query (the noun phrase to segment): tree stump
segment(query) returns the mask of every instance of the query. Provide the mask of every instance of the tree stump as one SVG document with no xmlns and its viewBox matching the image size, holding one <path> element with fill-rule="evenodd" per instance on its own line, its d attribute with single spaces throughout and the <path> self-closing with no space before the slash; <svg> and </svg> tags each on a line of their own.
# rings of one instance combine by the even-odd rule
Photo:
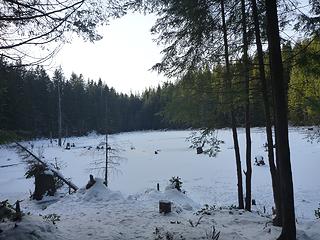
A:
<svg viewBox="0 0 320 240">
<path fill-rule="evenodd" d="M 37 200 L 41 200 L 45 194 L 52 196 L 55 194 L 56 190 L 56 188 L 53 174 L 49 174 L 41 173 L 36 175 L 35 176 L 35 190 L 32 196 L 33 196 L 33 199 Z"/>
<path fill-rule="evenodd" d="M 87 189 L 91 188 L 96 182 L 94 179 L 93 175 L 90 174 L 89 177 L 90 178 L 88 184 L 87 182 L 86 189 Z"/>
<path fill-rule="evenodd" d="M 255 165 L 260 166 L 266 165 L 265 164 L 264 160 L 262 156 L 256 156 L 255 159 Z"/>
<path fill-rule="evenodd" d="M 202 154 L 203 152 L 203 148 L 202 147 L 198 147 L 196 148 L 197 154 Z"/>
<path fill-rule="evenodd" d="M 166 214 L 171 212 L 171 203 L 170 201 L 160 200 L 159 203 L 159 213 L 163 213 Z"/>
<path fill-rule="evenodd" d="M 16 215 L 14 220 L 16 221 L 20 221 L 22 217 L 22 214 L 20 206 L 20 201 L 18 200 L 16 201 L 16 205 L 15 212 L 16 210 Z"/>
</svg>

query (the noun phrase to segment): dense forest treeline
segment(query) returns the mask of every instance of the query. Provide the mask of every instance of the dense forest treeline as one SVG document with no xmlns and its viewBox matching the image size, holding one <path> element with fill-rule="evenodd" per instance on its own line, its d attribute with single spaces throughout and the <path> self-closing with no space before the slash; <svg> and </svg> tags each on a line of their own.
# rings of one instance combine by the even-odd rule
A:
<svg viewBox="0 0 320 240">
<path fill-rule="evenodd" d="M 230 126 L 227 97 L 223 89 L 223 74 L 225 68 L 221 65 L 216 65 L 213 70 L 205 67 L 201 70 L 189 72 L 176 83 L 165 83 L 161 86 L 147 89 L 140 95 L 118 93 L 114 88 L 110 88 L 100 80 L 85 80 L 83 76 L 74 73 L 67 79 L 61 69 L 57 69 L 51 79 L 43 67 L 28 69 L 21 67 L 13 67 L 2 60 L 0 67 L 0 125 L 2 130 L 16 131 L 20 135 L 31 137 L 48 136 L 56 136 L 58 131 L 58 84 L 61 90 L 62 122 L 63 135 L 81 135 L 90 131 L 105 132 L 107 126 L 108 132 L 117 132 L 154 129 L 195 127 L 218 128 Z M 320 99 L 320 60 L 319 56 L 320 44 L 319 38 L 299 42 L 293 48 L 288 44 L 283 46 L 285 77 L 288 84 L 289 118 L 293 125 L 310 125 L 319 123 Z M 251 122 L 252 126 L 263 126 L 265 120 L 256 59 L 250 59 L 250 78 Z M 232 93 L 235 99 L 235 110 L 239 127 L 244 125 L 244 85 L 241 75 L 241 62 L 232 64 Z"/>
<path fill-rule="evenodd" d="M 148 129 L 173 128 L 177 126 L 163 121 L 157 113 L 161 107 L 160 102 L 160 88 L 156 89 L 148 89 L 140 96 L 131 94 L 129 95 L 116 92 L 114 88 L 110 88 L 100 80 L 96 82 L 92 80 L 85 80 L 82 75 L 78 75 L 74 73 L 67 79 L 63 74 L 61 69 L 56 70 L 51 79 L 47 73 L 41 66 L 34 69 L 26 69 L 22 67 L 12 67 L 2 61 L 0 71 L 1 78 L 0 111 L 0 129 L 14 131 L 21 135 L 32 136 L 57 136 L 58 128 L 58 87 L 60 87 L 61 97 L 62 127 L 63 131 L 63 135 L 80 135 L 92 131 L 105 132 L 107 125 L 109 132 L 116 132 Z"/>
<path fill-rule="evenodd" d="M 205 68 L 201 71 L 188 72 L 180 81 L 173 85 L 164 85 L 163 89 L 170 95 L 169 100 L 162 111 L 163 115 L 167 121 L 171 121 L 177 123 L 182 123 L 200 128 L 215 128 L 230 127 L 230 121 L 228 112 L 229 102 L 226 92 L 223 85 L 224 79 L 224 66 L 218 65 L 212 69 Z M 316 125 L 320 123 L 320 71 L 320 41 L 318 36 L 295 43 L 297 44 L 292 46 L 288 43 L 283 44 L 282 48 L 284 71 L 284 76 L 286 83 L 288 101 L 289 121 L 291 125 Z M 255 55 L 249 62 L 250 67 L 249 72 L 250 81 L 249 85 L 250 93 L 250 103 L 251 107 L 250 116 L 251 126 L 265 126 L 265 114 L 261 89 L 261 82 L 259 78 L 258 63 L 257 57 Z M 238 121 L 238 126 L 244 126 L 245 122 L 245 85 L 243 79 L 243 68 L 240 61 L 231 65 L 232 79 L 232 93 L 234 100 L 235 113 Z M 269 98 L 272 99 L 270 74 L 268 70 L 268 66 L 264 66 L 267 76 L 267 87 Z M 272 116 L 273 101 L 271 101 L 270 109 Z M 267 58 L 264 62 L 268 62 Z"/>
</svg>

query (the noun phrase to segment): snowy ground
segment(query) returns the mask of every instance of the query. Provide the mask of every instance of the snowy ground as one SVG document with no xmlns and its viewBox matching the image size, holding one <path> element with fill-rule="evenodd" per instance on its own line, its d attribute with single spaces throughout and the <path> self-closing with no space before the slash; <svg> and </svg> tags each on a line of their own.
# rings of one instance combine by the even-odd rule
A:
<svg viewBox="0 0 320 240">
<path fill-rule="evenodd" d="M 219 130 L 218 138 L 224 140 L 221 151 L 216 158 L 196 154 L 195 150 L 188 148 L 190 143 L 185 141 L 191 131 L 165 131 L 125 133 L 110 136 L 111 146 L 120 150 L 117 155 L 121 157 L 120 165 L 110 175 L 109 186 L 113 191 L 104 189 L 101 184 L 89 191 L 81 190 L 74 194 L 66 197 L 42 210 L 44 205 L 28 200 L 29 190 L 33 190 L 33 180 L 24 179 L 25 166 L 13 148 L 0 147 L 0 200 L 8 199 L 12 202 L 18 199 L 26 199 L 22 204 L 23 210 L 34 215 L 55 213 L 61 216 L 61 221 L 57 222 L 58 230 L 51 226 L 41 227 L 43 235 L 53 232 L 57 239 L 154 239 L 157 235 L 152 232 L 158 232 L 158 236 L 164 235 L 166 231 L 175 232 L 173 237 L 180 240 L 182 235 L 186 239 L 204 239 L 213 224 L 221 234 L 220 239 L 275 239 L 280 230 L 271 226 L 268 218 L 262 217 L 255 213 L 246 213 L 230 209 L 215 210 L 209 215 L 205 215 L 197 227 L 192 227 L 189 221 L 197 222 L 199 218 L 195 213 L 204 204 L 226 207 L 237 203 L 235 164 L 230 130 Z M 320 239 L 320 220 L 315 220 L 314 211 L 319 207 L 320 195 L 319 169 L 320 165 L 320 144 L 311 144 L 305 139 L 307 130 L 294 128 L 290 132 L 290 141 L 295 190 L 295 200 L 299 239 Z M 102 177 L 104 171 L 95 169 L 96 163 L 104 158 L 104 150 L 97 150 L 95 146 L 104 141 L 104 137 L 92 134 L 86 137 L 70 138 L 65 142 L 75 143 L 75 148 L 68 150 L 57 147 L 55 141 L 52 145 L 49 140 L 40 140 L 23 144 L 30 148 L 33 144 L 33 150 L 37 155 L 41 152 L 46 160 L 54 162 L 55 158 L 65 166 L 61 171 L 66 177 L 71 177 L 73 182 L 80 187 L 86 184 L 90 173 Z M 255 210 L 262 213 L 265 206 L 266 215 L 271 214 L 272 198 L 269 167 L 253 166 L 253 197 L 257 203 Z M 253 155 L 261 155 L 268 159 L 263 144 L 267 141 L 263 129 L 255 128 L 252 133 Z M 172 175 L 181 177 L 186 194 L 169 191 L 163 191 Z M 161 198 L 170 200 L 177 206 L 172 214 L 165 216 L 158 214 L 158 202 Z M 241 149 L 244 149 L 244 131 L 240 129 L 239 134 Z M 26 224 L 35 220 L 31 216 L 27 216 Z M 160 193 L 154 190 L 157 183 L 160 183 Z M 244 159 L 244 150 L 241 157 Z M 8 234 L 5 239 L 10 239 Z"/>
</svg>

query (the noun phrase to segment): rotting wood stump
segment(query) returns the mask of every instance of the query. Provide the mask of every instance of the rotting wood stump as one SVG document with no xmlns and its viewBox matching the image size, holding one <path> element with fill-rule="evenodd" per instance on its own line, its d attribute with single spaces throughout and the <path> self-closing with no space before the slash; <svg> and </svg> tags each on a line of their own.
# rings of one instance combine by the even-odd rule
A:
<svg viewBox="0 0 320 240">
<path fill-rule="evenodd" d="M 53 197 L 56 191 L 56 187 L 53 174 L 48 174 L 43 173 L 35 175 L 35 189 L 33 195 L 33 199 L 37 200 L 41 200 L 46 193 L 48 195 Z"/>
<path fill-rule="evenodd" d="M 164 200 L 160 200 L 159 203 L 159 213 L 163 213 L 166 214 L 171 212 L 171 202 L 169 201 Z"/>
</svg>

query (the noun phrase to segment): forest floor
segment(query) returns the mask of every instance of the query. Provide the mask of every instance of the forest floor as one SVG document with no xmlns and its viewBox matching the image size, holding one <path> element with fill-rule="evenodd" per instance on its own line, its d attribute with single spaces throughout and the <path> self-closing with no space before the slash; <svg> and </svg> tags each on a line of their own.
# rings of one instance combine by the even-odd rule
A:
<svg viewBox="0 0 320 240">
<path fill-rule="evenodd" d="M 234 209 L 237 201 L 236 173 L 231 130 L 218 130 L 217 137 L 225 142 L 220 147 L 221 152 L 214 158 L 201 154 L 197 155 L 195 149 L 189 149 L 190 142 L 185 141 L 192 131 L 154 131 L 127 133 L 110 135 L 110 146 L 117 151 L 111 155 L 111 159 L 119 164 L 110 171 L 109 188 L 105 187 L 100 179 L 89 191 L 82 187 L 77 193 L 45 198 L 39 202 L 29 200 L 29 190 L 33 191 L 33 179 L 24 179 L 26 165 L 15 149 L 9 145 L 0 147 L 0 201 L 8 199 L 11 204 L 20 199 L 22 209 L 26 214 L 18 224 L 8 222 L 0 223 L 0 239 L 153 239 L 210 239 L 213 226 L 220 235 L 220 239 L 276 239 L 282 229 L 271 225 L 273 203 L 270 174 L 268 166 L 253 166 L 252 195 L 257 204 L 252 213 Z M 319 170 L 320 166 L 320 144 L 307 141 L 310 131 L 306 128 L 290 128 L 290 140 L 298 234 L 299 240 L 320 239 L 320 220 L 315 218 L 315 210 L 319 208 L 320 192 Z M 85 186 L 91 173 L 98 178 L 103 176 L 103 161 L 105 153 L 104 149 L 96 149 L 104 144 L 104 136 L 92 133 L 85 137 L 75 137 L 67 138 L 65 143 L 76 144 L 69 150 L 58 147 L 55 141 L 51 142 L 47 139 L 43 139 L 21 143 L 49 163 L 58 162 L 61 166 L 61 172 L 79 187 Z M 256 156 L 262 156 L 267 160 L 267 153 L 262 145 L 267 141 L 262 128 L 253 128 L 252 133 L 252 160 Z M 165 189 L 173 175 L 181 177 L 186 194 L 173 189 Z M 160 214 L 158 208 L 159 200 L 170 200 L 173 204 L 173 212 L 166 215 Z M 241 150 L 245 147 L 244 129 L 239 129 L 239 136 Z M 155 190 L 158 182 L 160 186 L 160 191 Z M 58 218 L 54 225 L 50 220 Z M 241 151 L 242 159 L 245 151 Z"/>
</svg>

